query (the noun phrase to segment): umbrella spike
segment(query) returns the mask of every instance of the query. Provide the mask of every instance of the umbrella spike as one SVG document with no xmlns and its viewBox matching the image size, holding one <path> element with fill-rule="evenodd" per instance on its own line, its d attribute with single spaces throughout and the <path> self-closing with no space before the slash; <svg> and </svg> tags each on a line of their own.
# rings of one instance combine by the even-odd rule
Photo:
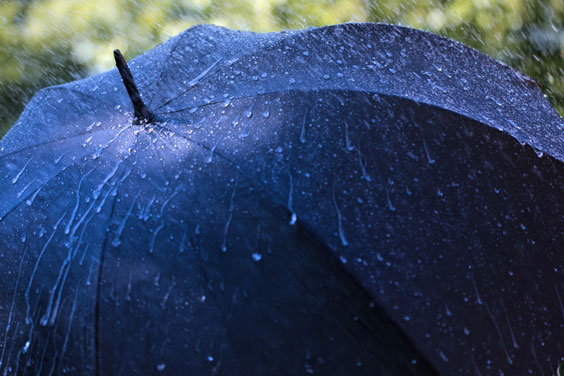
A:
<svg viewBox="0 0 564 376">
<path fill-rule="evenodd" d="M 140 95 L 129 68 L 125 59 L 119 49 L 115 49 L 113 52 L 117 67 L 132 103 L 134 109 L 135 123 L 139 124 L 151 122 L 153 115 L 144 103 Z"/>
</svg>

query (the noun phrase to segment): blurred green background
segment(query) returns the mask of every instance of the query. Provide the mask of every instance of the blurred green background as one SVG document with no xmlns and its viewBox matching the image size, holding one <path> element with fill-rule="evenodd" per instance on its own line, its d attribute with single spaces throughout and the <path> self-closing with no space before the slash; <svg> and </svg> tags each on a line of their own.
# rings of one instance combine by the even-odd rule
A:
<svg viewBox="0 0 564 376">
<path fill-rule="evenodd" d="M 112 68 L 113 62 L 112 49 L 120 48 L 128 60 L 196 23 L 207 23 L 260 32 L 300 28 L 346 22 L 383 22 L 405 25 L 438 33 L 462 42 L 506 63 L 537 80 L 550 101 L 560 113 L 564 114 L 564 0 L 344 0 L 208 0 L 0 0 L 0 137 L 9 129 L 34 93 L 42 87 L 62 83 Z"/>
</svg>

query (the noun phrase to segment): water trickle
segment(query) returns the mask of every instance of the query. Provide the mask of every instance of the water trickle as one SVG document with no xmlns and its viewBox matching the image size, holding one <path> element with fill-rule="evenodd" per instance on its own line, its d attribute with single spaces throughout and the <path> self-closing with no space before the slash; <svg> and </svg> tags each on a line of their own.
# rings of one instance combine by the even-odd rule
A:
<svg viewBox="0 0 564 376">
<path fill-rule="evenodd" d="M 17 182 L 20 178 L 23 173 L 29 164 L 33 159 L 33 157 L 27 161 L 23 167 L 11 181 L 12 184 L 16 184 Z"/>
<path fill-rule="evenodd" d="M 197 76 L 188 83 L 188 87 L 192 87 L 198 84 L 200 80 L 210 72 L 222 59 L 220 58 L 209 66 L 209 67 L 204 70 Z"/>
<path fill-rule="evenodd" d="M 48 246 L 52 240 L 56 232 L 58 227 L 66 215 L 65 212 L 59 219 L 53 227 L 53 230 L 51 234 L 40 251 L 31 274 L 27 288 L 24 294 L 26 305 L 26 318 L 25 320 L 28 325 L 32 323 L 31 307 L 29 299 L 29 296 L 36 272 Z"/>
<path fill-rule="evenodd" d="M 126 130 L 130 128 L 128 127 L 124 127 L 120 129 L 120 130 L 114 137 L 105 143 L 100 145 L 99 146 L 97 150 L 93 153 L 91 159 L 95 160 L 100 157 L 101 154 L 103 150 L 110 146 L 113 142 L 115 142 L 120 135 Z"/>
<path fill-rule="evenodd" d="M 210 150 L 210 152 L 209 156 L 205 159 L 205 163 L 209 163 L 208 164 L 212 162 L 214 152 L 217 147 L 222 139 L 222 137 L 219 137 L 215 144 L 214 144 Z"/>
<path fill-rule="evenodd" d="M 386 195 L 388 207 L 391 212 L 395 212 L 396 210 L 395 206 L 392 203 L 390 197 L 389 192 L 387 188 L 385 188 Z"/>
<path fill-rule="evenodd" d="M 33 203 L 36 197 L 39 193 L 43 187 L 39 187 L 32 196 L 26 200 L 26 204 L 27 206 L 31 206 Z"/>
<path fill-rule="evenodd" d="M 164 220 L 162 220 L 160 225 L 156 228 L 153 234 L 153 236 L 150 244 L 149 251 L 148 251 L 150 254 L 153 253 L 158 233 L 163 229 L 165 225 Z"/>
<path fill-rule="evenodd" d="M 231 196 L 228 217 L 224 227 L 223 239 L 221 247 L 221 252 L 226 252 L 227 250 L 227 238 L 229 230 L 229 227 L 233 217 L 234 205 L 234 200 L 238 183 L 239 175 L 237 175 Z"/>
<path fill-rule="evenodd" d="M 89 170 L 85 175 L 83 175 L 79 182 L 76 192 L 76 201 L 75 206 L 71 214 L 69 221 L 66 226 L 64 232 L 67 236 L 70 232 L 70 229 L 77 213 L 80 203 L 80 192 L 82 184 L 85 179 L 88 175 L 94 171 L 94 169 Z"/>
<path fill-rule="evenodd" d="M 348 123 L 345 120 L 345 142 L 346 148 L 348 151 L 352 151 L 354 148 L 354 146 L 352 146 L 350 141 L 348 129 L 349 127 Z"/>
<path fill-rule="evenodd" d="M 184 232 L 180 242 L 179 251 L 180 253 L 184 253 L 186 238 L 188 230 L 186 229 Z"/>
<path fill-rule="evenodd" d="M 239 117 L 238 115 L 232 120 L 231 124 L 233 127 L 237 127 L 239 124 Z"/>
<path fill-rule="evenodd" d="M 368 182 L 370 182 L 373 180 L 372 179 L 368 174 L 366 170 L 366 167 L 367 161 L 363 162 L 360 147 L 360 143 L 357 150 L 357 151 L 359 163 L 361 170 L 362 178 Z"/>
<path fill-rule="evenodd" d="M 203 124 L 206 119 L 205 117 L 201 119 L 197 122 L 193 124 L 193 125 L 195 129 L 199 129 Z"/>
<path fill-rule="evenodd" d="M 34 178 L 27 184 L 27 185 L 16 194 L 16 197 L 19 198 L 27 191 L 27 189 L 38 179 Z"/>
<path fill-rule="evenodd" d="M 306 111 L 304 115 L 300 137 L 299 139 L 301 143 L 305 143 L 306 141 L 306 121 L 308 112 L 307 108 Z"/>
<path fill-rule="evenodd" d="M 65 153 L 63 153 L 57 157 L 54 161 L 55 164 L 58 164 L 61 160 Z"/>
<path fill-rule="evenodd" d="M 121 235 L 125 227 L 127 221 L 131 215 L 132 212 L 137 199 L 139 195 L 139 192 L 135 197 L 126 215 L 122 220 L 119 226 L 115 237 L 112 242 L 112 246 L 114 247 L 118 247 L 121 243 Z"/>
<path fill-rule="evenodd" d="M 342 224 L 342 215 L 337 203 L 335 191 L 335 183 L 336 179 L 333 180 L 332 198 L 337 215 L 338 229 L 338 231 L 339 237 L 343 246 L 348 246 L 348 242 L 345 236 Z"/>
<path fill-rule="evenodd" d="M 97 187 L 93 192 L 92 195 L 93 198 L 97 200 L 100 195 L 101 191 L 105 184 L 114 176 L 117 171 L 123 160 L 118 160 L 112 171 L 107 175 L 104 179 Z"/>
<path fill-rule="evenodd" d="M 424 149 L 428 163 L 429 165 L 433 165 L 435 162 L 436 161 L 432 158 L 431 157 L 429 153 L 425 139 L 422 127 L 419 127 L 422 137 Z"/>
<path fill-rule="evenodd" d="M 297 216 L 294 211 L 293 208 L 293 177 L 292 175 L 290 166 L 288 165 L 289 182 L 290 188 L 289 187 L 288 202 L 288 209 L 291 213 L 291 217 L 289 223 L 291 225 L 295 225 L 295 224 L 297 220 Z"/>
</svg>

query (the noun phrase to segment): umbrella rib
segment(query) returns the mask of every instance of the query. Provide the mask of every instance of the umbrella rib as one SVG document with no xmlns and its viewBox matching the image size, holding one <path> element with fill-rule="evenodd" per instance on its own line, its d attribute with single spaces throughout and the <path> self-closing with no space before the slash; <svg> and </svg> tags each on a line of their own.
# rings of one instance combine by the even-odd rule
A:
<svg viewBox="0 0 564 376">
<path fill-rule="evenodd" d="M 296 37 L 304 31 L 302 30 L 298 30 L 279 40 L 274 43 L 267 45 L 260 49 L 262 53 L 263 52 L 268 50 L 268 48 L 276 50 L 282 41 L 288 40 L 292 40 L 295 36 Z M 154 109 L 157 110 L 163 107 L 187 93 L 196 85 L 189 88 L 175 97 L 170 99 L 160 106 Z M 245 58 L 252 55 L 258 49 L 253 49 L 247 53 L 243 54 L 242 56 L 238 57 L 238 62 Z M 214 76 L 218 72 L 222 69 L 218 68 L 210 74 L 206 76 L 204 80 Z M 219 61 L 212 65 L 216 65 Z M 198 84 L 200 81 L 198 79 Z"/>
<path fill-rule="evenodd" d="M 416 98 L 409 96 L 379 91 L 360 90 L 349 88 L 344 89 L 334 88 L 330 88 L 314 89 L 312 88 L 307 90 L 297 89 L 281 90 L 241 96 L 232 98 L 230 100 L 234 100 L 250 98 L 255 98 L 259 96 L 274 94 L 278 94 L 290 92 L 297 92 L 306 93 L 314 90 L 318 92 L 325 91 L 331 92 L 342 91 L 357 93 L 375 94 L 393 98 L 411 101 L 418 104 L 422 104 L 430 107 L 438 109 L 473 120 L 481 124 L 487 125 L 500 132 L 509 136 L 518 141 L 519 141 L 516 136 L 510 133 L 499 125 L 499 122 L 494 121 L 493 125 L 489 125 L 484 119 L 470 112 L 463 108 L 459 108 L 443 107 L 425 98 Z M 223 101 L 215 101 L 207 103 L 201 104 L 178 110 L 159 113 L 155 113 L 155 115 L 164 115 L 177 113 L 191 110 L 193 108 L 201 108 L 212 105 L 223 103 Z"/>
<path fill-rule="evenodd" d="M 252 98 L 273 94 L 279 94 L 291 92 L 298 92 L 305 93 L 310 92 L 316 90 L 319 92 L 324 91 L 338 91 L 357 92 L 376 93 L 380 94 L 379 92 L 375 91 L 348 89 L 329 88 L 317 89 L 312 88 L 307 90 L 295 89 L 280 90 L 274 91 L 265 92 L 258 94 L 254 94 L 239 96 L 230 99 L 234 100 Z M 195 108 L 201 108 L 212 105 L 217 104 L 223 103 L 224 99 L 220 101 L 214 101 L 177 110 L 158 113 L 155 113 L 155 115 L 163 115 L 189 111 Z M 393 96 L 395 95 L 389 94 L 382 94 L 385 95 Z"/>
<path fill-rule="evenodd" d="M 99 129 L 94 131 L 82 133 L 77 134 L 63 138 L 54 139 L 49 141 L 36 144 L 5 154 L 0 156 L 0 159 L 22 152 L 34 149 L 43 146 L 62 141 L 66 141 L 78 137 L 88 135 L 104 131 L 108 131 L 112 128 L 105 128 Z"/>
<path fill-rule="evenodd" d="M 45 186 L 51 181 L 59 176 L 69 168 L 75 166 L 78 161 L 79 161 L 77 157 L 77 160 L 74 161 L 68 165 L 63 168 L 54 175 L 52 176 L 41 185 L 38 189 L 42 189 Z M 15 210 L 24 202 L 38 190 L 36 189 L 25 196 L 15 205 L 3 215 L 1 216 L 0 217 L 0 221 L 8 215 Z"/>
<path fill-rule="evenodd" d="M 76 164 L 82 160 L 81 158 L 77 158 L 69 164 L 67 165 L 59 171 L 54 175 L 49 178 L 44 182 L 41 185 L 38 189 L 41 189 L 54 179 L 61 175 L 64 172 L 70 167 L 76 166 Z M 24 202 L 38 190 L 36 189 L 25 196 L 15 205 L 8 211 L 4 214 L 5 215 L 0 216 L 0 221 L 8 215 L 15 210 Z"/>
<path fill-rule="evenodd" d="M 305 232 L 311 238 L 316 240 L 320 243 L 325 263 L 331 267 L 340 270 L 345 278 L 350 279 L 353 284 L 360 286 L 360 290 L 374 302 L 375 307 L 370 309 L 377 312 L 378 320 L 385 324 L 387 329 L 391 328 L 396 330 L 397 334 L 406 339 L 401 345 L 404 351 L 406 347 L 420 356 L 424 363 L 423 374 L 435 374 L 436 372 L 430 362 L 425 355 L 417 351 L 411 339 L 404 331 L 385 311 L 378 302 L 374 300 L 370 294 L 352 273 L 345 268 L 336 260 L 330 247 L 313 233 L 306 224 L 301 224 L 297 224 L 298 228 Z M 385 350 L 388 344 L 382 336 L 387 335 L 374 329 L 374 328 L 381 329 L 380 325 L 371 324 L 370 314 L 363 314 L 356 311 L 343 300 L 338 297 L 335 293 L 351 298 L 351 297 L 346 291 L 332 291 L 330 286 L 326 284 L 322 284 L 323 287 L 333 292 L 326 295 L 332 300 L 329 306 L 333 309 L 328 311 L 342 329 L 352 338 L 358 338 L 356 334 L 340 320 L 336 314 L 335 309 L 340 308 L 350 313 L 351 317 L 357 316 L 365 329 L 371 336 L 376 341 L 382 345 Z M 379 351 L 375 351 L 368 343 L 362 343 L 362 347 L 368 352 L 379 358 L 387 367 L 391 371 L 397 371 L 397 367 L 398 363 L 388 359 L 389 355 L 393 355 L 395 349 L 390 349 L 387 355 L 381 355 Z M 307 290 L 315 290 L 295 271 L 291 271 L 294 278 Z M 325 281 L 325 278 L 318 273 L 321 272 L 317 269 L 312 271 L 309 269 L 307 275 Z M 323 303 L 314 294 L 311 298 L 320 303 Z M 304 267 L 308 263 L 302 263 Z M 314 286 L 318 288 L 321 286 Z"/>
<path fill-rule="evenodd" d="M 83 96 L 85 96 L 96 101 L 105 105 L 113 109 L 113 105 L 104 101 L 98 97 L 90 95 L 91 94 L 84 93 L 71 87 L 67 87 L 68 83 L 63 85 L 48 87 L 42 90 L 48 91 L 55 90 L 67 90 Z"/>
<path fill-rule="evenodd" d="M 196 87 L 200 80 L 203 80 L 208 77 L 207 75 L 211 69 L 212 69 L 222 60 L 220 59 L 215 62 L 209 67 L 203 71 L 197 76 L 189 83 L 190 87 L 176 96 L 164 102 L 163 104 L 156 108 L 156 110 L 157 110 L 169 104 L 175 100 L 189 92 L 195 87 Z M 220 68 L 219 68 L 212 72 L 212 74 L 221 70 Z"/>
<path fill-rule="evenodd" d="M 162 82 L 162 78 L 167 70 L 166 68 L 161 71 L 161 72 L 157 81 L 156 82 L 152 91 L 150 94 L 151 96 L 147 107 L 151 107 L 153 101 L 155 97 L 155 94 L 158 90 L 160 86 L 160 82 Z M 170 61 L 172 58 L 172 54 L 176 51 L 179 46 L 182 39 L 183 38 L 179 38 L 179 39 L 176 43 L 171 49 L 166 60 L 166 61 Z"/>
</svg>

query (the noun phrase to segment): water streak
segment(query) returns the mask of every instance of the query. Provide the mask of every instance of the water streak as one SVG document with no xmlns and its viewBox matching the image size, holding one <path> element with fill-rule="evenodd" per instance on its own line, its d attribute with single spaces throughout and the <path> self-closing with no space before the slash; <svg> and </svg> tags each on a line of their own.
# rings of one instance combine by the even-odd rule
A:
<svg viewBox="0 0 564 376">
<path fill-rule="evenodd" d="M 332 193 L 332 198 L 337 215 L 338 225 L 338 231 L 341 242 L 343 246 L 348 246 L 348 242 L 345 236 L 344 231 L 342 224 L 342 215 L 337 203 L 335 192 L 335 185 L 336 179 L 333 180 Z"/>
<path fill-rule="evenodd" d="M 221 251 L 226 253 L 227 249 L 227 237 L 229 229 L 230 224 L 233 216 L 234 206 L 234 200 L 238 183 L 239 174 L 237 176 L 231 196 L 230 202 L 229 213 L 224 229 L 223 237 L 223 241 L 221 247 Z"/>
</svg>

